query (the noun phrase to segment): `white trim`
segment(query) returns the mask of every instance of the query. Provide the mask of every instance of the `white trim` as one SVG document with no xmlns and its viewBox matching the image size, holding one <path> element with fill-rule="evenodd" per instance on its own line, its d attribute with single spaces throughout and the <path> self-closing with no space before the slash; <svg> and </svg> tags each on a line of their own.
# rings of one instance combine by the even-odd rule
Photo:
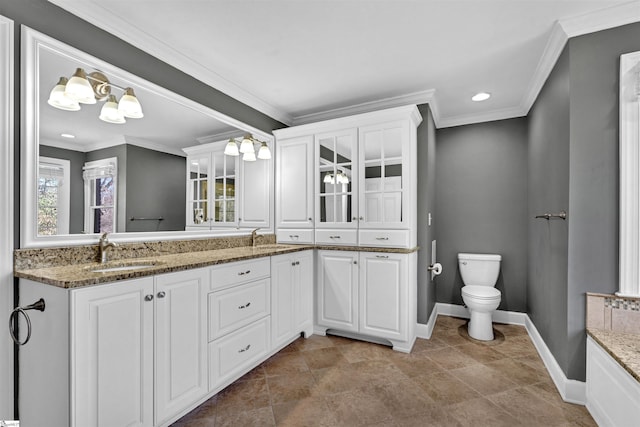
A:
<svg viewBox="0 0 640 427">
<path fill-rule="evenodd" d="M 525 326 L 527 332 L 547 369 L 563 400 L 567 402 L 584 405 L 586 401 L 586 383 L 581 381 L 573 380 L 568 379 L 560 367 L 555 358 L 540 335 L 535 326 L 526 313 L 498 310 L 494 312 L 493 321 L 500 323 L 512 324 Z M 416 328 L 418 338 L 429 339 L 433 330 L 438 315 L 443 315 L 464 318 L 469 318 L 468 310 L 463 306 L 454 304 L 440 303 L 436 303 L 428 322 L 426 325 L 418 324 Z"/>
<path fill-rule="evenodd" d="M 637 0 L 626 3 L 612 6 L 571 18 L 564 19 L 560 19 L 559 22 L 568 37 L 574 37 L 603 30 L 620 26 L 640 21 L 640 4 Z"/>
<path fill-rule="evenodd" d="M 14 82 L 13 66 L 14 62 L 14 26 L 13 21 L 0 15 L 0 82 L 0 137 L 0 168 L 3 172 L 0 181 L 0 198 L 3 202 L 0 211 L 0 274 L 0 319 L 7 319 L 13 307 L 13 267 L 14 225 L 13 221 L 14 199 L 14 134 L 13 130 L 14 112 L 14 98 L 13 94 Z M 13 343 L 8 334 L 3 332 L 0 336 L 0 396 L 0 420 L 8 420 L 13 419 L 14 403 L 14 384 Z"/>
<path fill-rule="evenodd" d="M 470 124 L 487 122 L 507 119 L 526 116 L 528 112 L 519 106 L 502 109 L 486 111 L 470 114 L 441 118 L 437 126 L 439 129 L 444 128 Z"/>
<path fill-rule="evenodd" d="M 130 44 L 179 69 L 208 85 L 233 98 L 287 125 L 291 125 L 294 121 L 289 114 L 275 107 L 243 89 L 233 82 L 219 75 L 215 71 L 203 66 L 197 61 L 166 44 L 161 40 L 131 25 L 99 3 L 93 2 L 80 2 L 73 0 L 48 0 L 52 3 L 120 38 Z"/>
<path fill-rule="evenodd" d="M 529 85 L 527 92 L 525 93 L 520 105 L 520 109 L 527 115 L 537 98 L 545 83 L 556 64 L 568 40 L 568 36 L 560 24 L 556 22 L 553 27 L 542 55 L 539 60 Z"/>
<path fill-rule="evenodd" d="M 629 53 L 621 56 L 620 63 L 619 126 L 620 130 L 619 151 L 619 169 L 620 177 L 619 200 L 620 205 L 619 230 L 619 296 L 640 296 L 640 197 L 640 148 L 640 52 Z"/>
<path fill-rule="evenodd" d="M 304 124 L 312 123 L 366 113 L 413 104 L 418 105 L 427 103 L 435 105 L 435 89 L 427 90 L 383 99 L 375 101 L 358 104 L 351 106 L 333 109 L 306 115 L 293 117 L 293 125 L 298 126 Z M 437 109 L 432 106 L 432 114 L 436 123 L 439 118 L 436 113 Z"/>
</svg>

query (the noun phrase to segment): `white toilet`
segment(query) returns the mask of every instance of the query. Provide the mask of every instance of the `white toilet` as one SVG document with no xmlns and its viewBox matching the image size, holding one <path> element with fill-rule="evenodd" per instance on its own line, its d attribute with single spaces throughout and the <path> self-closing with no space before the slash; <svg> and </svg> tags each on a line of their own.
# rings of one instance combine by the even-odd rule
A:
<svg viewBox="0 0 640 427">
<path fill-rule="evenodd" d="M 491 254 L 480 254 L 458 253 L 458 263 L 462 279 L 465 285 L 462 289 L 462 298 L 470 313 L 470 320 L 468 326 L 468 335 L 477 340 L 489 341 L 494 339 L 492 324 L 492 315 L 499 305 L 501 300 L 501 292 L 494 287 L 498 278 L 500 269 L 501 255 Z"/>
</svg>

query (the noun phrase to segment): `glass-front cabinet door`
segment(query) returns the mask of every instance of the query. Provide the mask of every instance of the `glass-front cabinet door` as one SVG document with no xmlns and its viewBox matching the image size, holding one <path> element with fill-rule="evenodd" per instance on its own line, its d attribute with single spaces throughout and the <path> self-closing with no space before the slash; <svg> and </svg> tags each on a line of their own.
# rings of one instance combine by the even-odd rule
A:
<svg viewBox="0 0 640 427">
<path fill-rule="evenodd" d="M 407 197 L 405 185 L 407 179 L 409 130 L 407 122 L 393 122 L 389 123 L 359 128 L 359 174 L 361 178 L 359 185 L 359 228 L 402 228 L 406 222 L 405 216 Z"/>
<path fill-rule="evenodd" d="M 316 204 L 316 228 L 355 228 L 357 224 L 357 210 L 354 199 L 358 181 L 356 165 L 357 147 L 357 129 L 347 129 L 342 131 L 320 134 L 315 136 L 317 153 L 316 178 L 317 197 Z"/>
<path fill-rule="evenodd" d="M 219 151 L 190 156 L 187 159 L 189 167 L 187 180 L 188 180 L 187 220 L 189 226 L 204 227 L 223 226 L 227 225 L 232 226 L 237 226 L 236 197 L 236 190 L 238 163 L 237 157 L 225 156 L 223 152 Z"/>
</svg>

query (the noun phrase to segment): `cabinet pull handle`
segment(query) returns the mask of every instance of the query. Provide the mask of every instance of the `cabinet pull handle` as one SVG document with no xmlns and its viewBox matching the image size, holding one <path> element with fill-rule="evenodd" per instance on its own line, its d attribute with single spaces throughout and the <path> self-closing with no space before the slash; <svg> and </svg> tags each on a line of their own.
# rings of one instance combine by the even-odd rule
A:
<svg viewBox="0 0 640 427">
<path fill-rule="evenodd" d="M 387 237 L 376 237 L 376 240 L 389 240 L 389 238 Z"/>
<path fill-rule="evenodd" d="M 299 237 L 299 235 L 290 235 L 288 236 L 292 239 L 298 239 Z"/>
<path fill-rule="evenodd" d="M 144 300 L 148 302 L 153 300 L 154 296 L 151 294 L 149 294 L 144 297 Z"/>
<path fill-rule="evenodd" d="M 354 216 L 353 218 L 352 216 L 352 220 L 355 221 L 358 219 L 358 218 Z"/>
<path fill-rule="evenodd" d="M 295 262 L 292 262 L 291 265 L 294 266 L 296 265 Z"/>
<path fill-rule="evenodd" d="M 161 292 L 158 292 L 157 297 L 160 298 L 164 298 L 166 295 L 167 294 L 163 291 L 159 291 Z"/>
<path fill-rule="evenodd" d="M 376 255 L 376 258 L 388 259 L 389 257 L 390 256 L 380 255 Z"/>
<path fill-rule="evenodd" d="M 297 261 L 296 260 L 295 265 L 299 265 L 300 263 L 301 262 Z"/>
<path fill-rule="evenodd" d="M 238 309 L 244 309 L 249 307 L 251 303 L 252 302 L 248 302 L 247 304 L 239 306 Z"/>
<path fill-rule="evenodd" d="M 250 270 L 248 270 L 244 272 L 240 272 L 237 274 L 241 276 L 244 275 L 249 274 L 250 272 Z"/>
<path fill-rule="evenodd" d="M 336 236 L 328 236 L 332 239 L 339 239 L 342 237 L 338 235 L 334 235 Z"/>
<path fill-rule="evenodd" d="M 242 353 L 248 351 L 250 347 L 250 344 L 249 344 L 244 348 L 240 348 L 242 349 L 238 350 L 238 353 Z"/>
<path fill-rule="evenodd" d="M 354 259 L 353 264 L 357 264 L 357 260 L 356 262 Z"/>
<path fill-rule="evenodd" d="M 359 220 L 364 220 L 364 218 L 365 217 L 361 216 L 360 215 Z"/>
</svg>

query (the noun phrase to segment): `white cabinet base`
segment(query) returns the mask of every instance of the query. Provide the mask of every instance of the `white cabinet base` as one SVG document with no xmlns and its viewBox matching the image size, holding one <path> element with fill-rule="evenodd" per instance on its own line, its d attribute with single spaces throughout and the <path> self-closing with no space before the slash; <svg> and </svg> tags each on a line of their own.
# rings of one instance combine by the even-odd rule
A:
<svg viewBox="0 0 640 427">
<path fill-rule="evenodd" d="M 602 427 L 637 427 L 640 419 L 640 384 L 590 337 L 587 337 L 587 357 L 586 406 L 595 421 Z"/>
</svg>

